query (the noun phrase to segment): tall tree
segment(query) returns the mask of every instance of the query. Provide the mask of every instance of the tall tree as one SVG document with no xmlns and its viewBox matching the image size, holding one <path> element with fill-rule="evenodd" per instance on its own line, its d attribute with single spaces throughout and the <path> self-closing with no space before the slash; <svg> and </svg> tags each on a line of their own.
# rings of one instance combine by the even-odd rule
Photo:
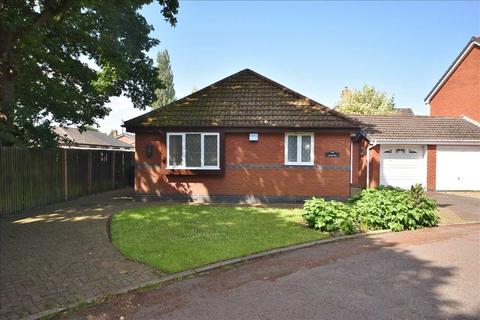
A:
<svg viewBox="0 0 480 320">
<path fill-rule="evenodd" d="M 395 112 L 395 104 L 393 95 L 390 97 L 384 92 L 379 91 L 373 87 L 365 85 L 362 90 L 358 90 L 350 91 L 346 86 L 341 95 L 341 100 L 338 105 L 338 111 L 349 114 L 387 114 Z"/>
<path fill-rule="evenodd" d="M 157 108 L 168 104 L 176 100 L 175 96 L 175 92 L 173 78 L 173 73 L 171 68 L 170 59 L 169 55 L 167 50 L 163 50 L 162 52 L 158 53 L 157 58 L 158 77 L 162 84 L 162 88 L 158 88 L 155 92 L 156 98 L 151 108 Z"/>
<path fill-rule="evenodd" d="M 123 94 L 130 97 L 135 107 L 142 109 L 151 104 L 155 97 L 154 91 L 161 85 L 152 61 L 145 53 L 160 42 L 148 35 L 153 29 L 139 12 L 142 7 L 154 1 L 160 4 L 162 14 L 167 22 L 175 26 L 178 7 L 178 0 L 0 0 L 0 145 L 22 144 L 27 145 L 46 145 L 55 144 L 56 137 L 51 128 L 54 123 L 62 125 L 75 125 L 83 129 L 87 126 L 95 124 L 95 118 L 105 117 L 111 111 L 105 104 L 111 96 Z"/>
</svg>

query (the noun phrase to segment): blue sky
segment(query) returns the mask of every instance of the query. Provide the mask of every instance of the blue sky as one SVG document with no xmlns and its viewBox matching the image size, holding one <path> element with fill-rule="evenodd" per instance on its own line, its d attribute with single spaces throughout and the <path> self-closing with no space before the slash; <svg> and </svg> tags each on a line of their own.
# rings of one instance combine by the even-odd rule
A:
<svg viewBox="0 0 480 320">
<path fill-rule="evenodd" d="M 180 5 L 177 25 L 173 28 L 163 20 L 158 4 L 146 6 L 142 11 L 147 20 L 156 29 L 151 35 L 161 40 L 161 44 L 149 53 L 154 58 L 159 50 L 168 49 L 171 59 L 177 97 L 182 97 L 190 93 L 194 87 L 199 89 L 244 68 L 250 68 L 330 107 L 335 106 L 343 87 L 360 88 L 366 83 L 394 95 L 398 107 L 412 107 L 417 114 L 428 113 L 423 101 L 425 96 L 471 37 L 480 34 L 480 2 L 326 2 L 308 1 L 304 2 L 284 1 L 277 2 L 229 1 L 200 2 L 196 1 L 182 1 Z M 124 97 L 113 101 L 112 107 L 117 109 L 106 119 L 101 122 L 103 131 L 117 125 L 120 117 L 125 120 L 142 112 L 132 109 Z"/>
</svg>

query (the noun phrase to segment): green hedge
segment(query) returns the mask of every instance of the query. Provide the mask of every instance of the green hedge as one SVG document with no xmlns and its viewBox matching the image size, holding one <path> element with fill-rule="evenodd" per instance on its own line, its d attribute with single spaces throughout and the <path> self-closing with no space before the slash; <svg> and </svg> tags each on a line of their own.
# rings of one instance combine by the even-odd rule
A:
<svg viewBox="0 0 480 320">
<path fill-rule="evenodd" d="M 369 230 L 388 229 L 394 231 L 410 230 L 425 227 L 431 227 L 437 225 L 439 220 L 437 213 L 437 204 L 435 200 L 426 197 L 424 189 L 421 185 L 417 185 L 408 190 L 382 186 L 375 189 L 366 189 L 346 203 L 335 201 L 329 201 L 319 198 L 314 198 L 305 202 L 303 216 L 306 222 L 311 227 L 323 231 L 350 234 L 362 230 Z"/>
</svg>

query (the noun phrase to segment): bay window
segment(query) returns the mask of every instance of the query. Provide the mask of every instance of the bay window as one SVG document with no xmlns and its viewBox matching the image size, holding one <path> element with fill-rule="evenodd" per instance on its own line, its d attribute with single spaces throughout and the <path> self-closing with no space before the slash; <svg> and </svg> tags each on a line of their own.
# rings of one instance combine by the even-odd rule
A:
<svg viewBox="0 0 480 320">
<path fill-rule="evenodd" d="M 219 133 L 178 133 L 167 133 L 167 169 L 219 169 Z"/>
<path fill-rule="evenodd" d="M 314 165 L 314 133 L 285 133 L 285 164 L 290 165 Z"/>
</svg>

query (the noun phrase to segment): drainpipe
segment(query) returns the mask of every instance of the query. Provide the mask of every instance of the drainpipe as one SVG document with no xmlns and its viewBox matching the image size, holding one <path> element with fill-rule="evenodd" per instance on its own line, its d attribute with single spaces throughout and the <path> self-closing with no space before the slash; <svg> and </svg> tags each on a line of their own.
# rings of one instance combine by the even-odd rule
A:
<svg viewBox="0 0 480 320">
<path fill-rule="evenodd" d="M 376 139 L 373 144 L 368 146 L 367 149 L 367 165 L 366 182 L 366 187 L 367 189 L 370 188 L 370 149 L 374 148 L 377 144 Z"/>
</svg>

